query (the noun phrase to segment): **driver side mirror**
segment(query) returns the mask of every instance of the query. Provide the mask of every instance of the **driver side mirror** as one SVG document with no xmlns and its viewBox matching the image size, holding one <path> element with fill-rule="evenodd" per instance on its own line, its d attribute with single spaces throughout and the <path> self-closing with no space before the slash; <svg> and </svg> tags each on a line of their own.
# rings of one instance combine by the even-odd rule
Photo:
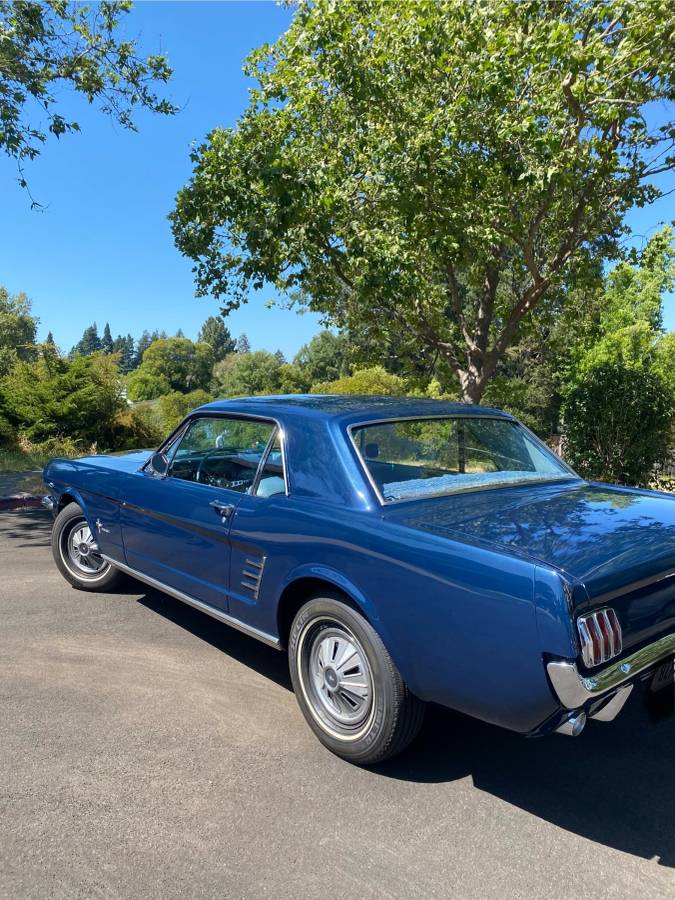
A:
<svg viewBox="0 0 675 900">
<path fill-rule="evenodd" d="M 169 468 L 169 462 L 167 457 L 161 452 L 155 452 L 150 459 L 150 468 L 152 469 L 153 473 L 161 477 L 165 477 L 167 475 Z"/>
</svg>

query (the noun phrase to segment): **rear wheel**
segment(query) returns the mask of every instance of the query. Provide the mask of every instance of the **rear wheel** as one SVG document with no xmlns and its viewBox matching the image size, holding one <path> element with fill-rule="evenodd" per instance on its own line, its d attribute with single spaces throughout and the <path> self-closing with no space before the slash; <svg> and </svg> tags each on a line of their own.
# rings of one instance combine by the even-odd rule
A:
<svg viewBox="0 0 675 900">
<path fill-rule="evenodd" d="M 52 551 L 57 567 L 69 583 L 78 589 L 90 591 L 106 591 L 111 589 L 122 579 L 122 574 L 101 556 L 96 541 L 80 506 L 74 502 L 67 505 L 58 515 L 55 520 L 52 535 Z"/>
<path fill-rule="evenodd" d="M 292 625 L 289 642 L 290 674 L 299 704 L 308 723 L 321 742 L 333 752 L 345 759 L 361 765 L 371 765 L 397 754 L 417 735 L 424 716 L 424 704 L 409 691 L 378 634 L 366 620 L 339 596 L 324 595 L 310 600 L 298 613 Z"/>
</svg>

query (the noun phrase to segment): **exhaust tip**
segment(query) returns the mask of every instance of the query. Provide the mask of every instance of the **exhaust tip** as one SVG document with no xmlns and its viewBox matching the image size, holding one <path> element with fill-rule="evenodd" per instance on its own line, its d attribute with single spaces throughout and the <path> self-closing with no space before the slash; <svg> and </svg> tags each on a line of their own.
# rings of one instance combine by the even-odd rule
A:
<svg viewBox="0 0 675 900">
<path fill-rule="evenodd" d="M 587 718 L 586 714 L 583 711 L 572 715 L 559 726 L 556 730 L 557 733 L 575 737 L 581 734 L 586 724 Z"/>
</svg>

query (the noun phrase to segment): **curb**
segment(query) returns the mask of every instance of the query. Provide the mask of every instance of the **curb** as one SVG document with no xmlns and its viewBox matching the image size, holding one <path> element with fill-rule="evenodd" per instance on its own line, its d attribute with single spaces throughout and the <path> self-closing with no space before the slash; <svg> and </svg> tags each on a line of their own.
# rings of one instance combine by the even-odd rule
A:
<svg viewBox="0 0 675 900">
<path fill-rule="evenodd" d="M 41 508 L 42 504 L 40 497 L 23 493 L 4 497 L 0 497 L 0 511 L 23 509 L 28 509 Z"/>
</svg>

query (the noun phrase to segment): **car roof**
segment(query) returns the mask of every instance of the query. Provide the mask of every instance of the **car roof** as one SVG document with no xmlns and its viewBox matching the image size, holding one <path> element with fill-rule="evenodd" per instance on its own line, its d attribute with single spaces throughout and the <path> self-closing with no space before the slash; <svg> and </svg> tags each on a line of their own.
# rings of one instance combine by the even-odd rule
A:
<svg viewBox="0 0 675 900">
<path fill-rule="evenodd" d="M 220 400 L 199 407 L 199 412 L 217 412 L 240 413 L 273 418 L 277 416 L 328 418 L 348 424 L 408 417 L 467 415 L 482 415 L 497 416 L 510 419 L 510 415 L 499 410 L 481 406 L 426 398 L 361 395 L 340 395 L 298 394 L 248 397 Z"/>
</svg>

